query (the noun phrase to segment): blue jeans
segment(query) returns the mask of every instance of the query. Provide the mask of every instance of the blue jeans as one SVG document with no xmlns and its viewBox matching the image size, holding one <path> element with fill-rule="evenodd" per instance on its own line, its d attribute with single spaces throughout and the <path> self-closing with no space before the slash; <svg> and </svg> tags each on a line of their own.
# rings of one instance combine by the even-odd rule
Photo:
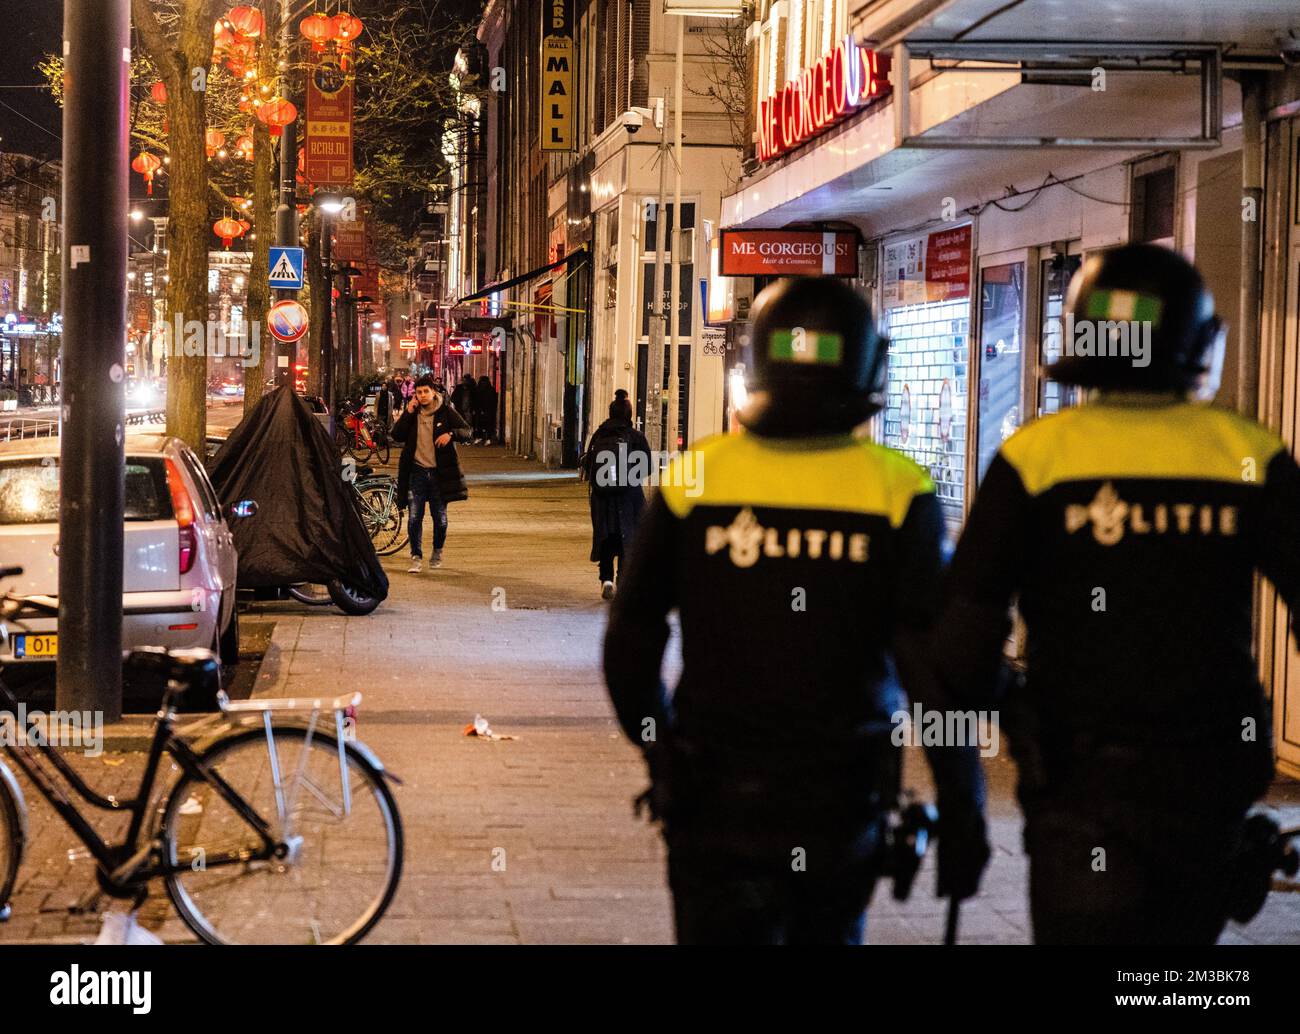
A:
<svg viewBox="0 0 1300 1034">
<path fill-rule="evenodd" d="M 409 503 L 410 509 L 408 526 L 412 558 L 423 557 L 422 544 L 423 522 L 426 502 L 434 522 L 433 547 L 435 551 L 442 550 L 446 539 L 448 522 L 447 508 L 441 497 L 435 469 L 413 465 L 410 481 L 410 492 Z"/>
</svg>

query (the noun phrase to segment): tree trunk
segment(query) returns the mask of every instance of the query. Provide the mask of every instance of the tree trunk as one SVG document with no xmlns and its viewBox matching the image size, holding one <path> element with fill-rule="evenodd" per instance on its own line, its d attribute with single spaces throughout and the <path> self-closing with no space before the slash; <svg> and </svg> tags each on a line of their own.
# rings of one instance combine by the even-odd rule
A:
<svg viewBox="0 0 1300 1034">
<path fill-rule="evenodd" d="M 168 81 L 169 152 L 169 191 L 167 317 L 170 326 L 197 319 L 205 329 L 209 318 L 208 275 L 208 250 L 211 232 L 208 222 L 208 180 L 204 136 L 206 128 L 205 93 L 190 88 L 190 82 L 180 79 L 174 84 Z M 185 355 L 174 335 L 168 361 L 166 424 L 167 434 L 180 438 L 202 455 L 206 430 L 208 358 L 205 354 Z"/>
<path fill-rule="evenodd" d="M 176 0 L 179 15 L 176 39 L 169 39 L 159 24 L 151 0 L 132 0 L 133 21 L 167 88 L 169 205 L 166 316 L 171 326 L 193 320 L 205 328 L 210 317 L 207 284 L 209 240 L 207 159 L 205 149 L 206 113 L 206 76 L 211 64 L 217 0 Z M 207 355 L 184 355 L 183 341 L 173 340 L 167 362 L 167 434 L 181 438 L 203 456 L 206 422 Z"/>
<path fill-rule="evenodd" d="M 322 330 L 325 318 L 325 299 L 330 288 L 326 282 L 321 253 L 320 220 L 318 214 L 312 224 L 310 232 L 305 236 L 305 262 L 308 291 L 309 319 L 308 347 L 306 360 L 308 368 L 307 391 L 309 395 L 320 395 L 322 386 Z"/>
<path fill-rule="evenodd" d="M 258 321 L 261 326 L 259 364 L 247 368 L 245 372 L 244 409 L 245 414 L 262 398 L 267 383 L 275 378 L 275 342 L 267 329 L 266 316 L 271 300 L 268 282 L 269 262 L 269 247 L 275 235 L 277 198 L 274 186 L 278 180 L 278 164 L 267 125 L 259 120 L 253 126 L 253 227 L 255 235 L 247 294 L 248 319 Z"/>
</svg>

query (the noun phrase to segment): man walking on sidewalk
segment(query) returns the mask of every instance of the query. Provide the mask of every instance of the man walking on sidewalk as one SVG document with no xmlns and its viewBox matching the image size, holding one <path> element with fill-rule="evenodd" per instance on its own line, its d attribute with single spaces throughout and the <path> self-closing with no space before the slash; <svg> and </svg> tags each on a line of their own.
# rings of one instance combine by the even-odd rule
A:
<svg viewBox="0 0 1300 1034">
<path fill-rule="evenodd" d="M 420 573 L 423 567 L 422 531 L 426 504 L 434 521 L 432 568 L 440 567 L 448 526 L 446 504 L 468 498 L 467 487 L 461 471 L 453 439 L 469 440 L 470 427 L 435 389 L 432 376 L 425 375 L 417 382 L 413 397 L 392 429 L 393 440 L 404 443 L 399 461 L 398 482 L 399 505 L 410 505 L 408 523 L 412 561 L 407 573 Z"/>
</svg>

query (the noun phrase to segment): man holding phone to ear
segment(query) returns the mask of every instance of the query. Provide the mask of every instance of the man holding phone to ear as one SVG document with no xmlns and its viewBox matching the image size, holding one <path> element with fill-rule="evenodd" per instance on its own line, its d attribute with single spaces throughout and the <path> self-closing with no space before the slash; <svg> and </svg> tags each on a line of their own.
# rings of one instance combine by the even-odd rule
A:
<svg viewBox="0 0 1300 1034">
<path fill-rule="evenodd" d="M 469 425 L 435 388 L 432 376 L 424 375 L 416 384 L 414 393 L 392 430 L 393 440 L 404 443 L 399 460 L 398 483 L 399 504 L 410 503 L 408 523 L 412 562 L 407 573 L 420 573 L 423 568 L 423 519 L 426 505 L 434 520 L 432 568 L 440 567 L 448 528 L 447 503 L 468 498 L 453 440 L 467 441 L 471 434 Z"/>
</svg>

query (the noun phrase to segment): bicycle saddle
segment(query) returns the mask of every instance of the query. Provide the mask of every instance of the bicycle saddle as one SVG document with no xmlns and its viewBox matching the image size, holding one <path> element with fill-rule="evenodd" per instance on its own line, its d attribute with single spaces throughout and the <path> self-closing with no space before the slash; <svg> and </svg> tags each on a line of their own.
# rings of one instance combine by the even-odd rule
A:
<svg viewBox="0 0 1300 1034">
<path fill-rule="evenodd" d="M 145 647 L 131 650 L 124 663 L 124 675 L 131 679 L 133 686 L 163 695 L 170 692 L 177 703 L 184 699 L 187 705 L 186 710 L 216 710 L 216 698 L 220 687 L 220 663 L 212 651 L 200 648 L 168 650 L 160 647 Z M 172 690 L 168 683 L 176 683 L 181 688 Z"/>
<path fill-rule="evenodd" d="M 370 475 L 374 472 L 373 467 L 366 465 L 358 465 L 355 469 L 355 473 L 357 477 L 362 477 Z"/>
</svg>

